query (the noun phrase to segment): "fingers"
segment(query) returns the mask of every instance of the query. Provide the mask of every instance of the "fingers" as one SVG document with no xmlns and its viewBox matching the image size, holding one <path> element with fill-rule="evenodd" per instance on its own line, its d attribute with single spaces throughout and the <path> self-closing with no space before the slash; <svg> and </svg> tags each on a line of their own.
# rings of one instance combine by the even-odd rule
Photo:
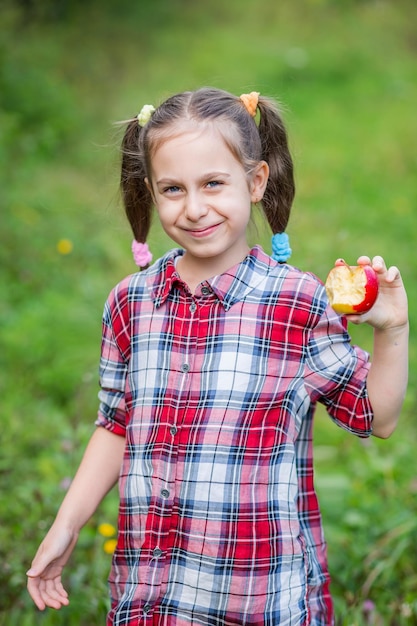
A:
<svg viewBox="0 0 417 626">
<path fill-rule="evenodd" d="M 64 605 L 68 605 L 68 594 L 64 589 L 60 580 L 44 580 L 40 582 L 44 601 L 48 607 L 56 609 L 60 609 Z"/>
<path fill-rule="evenodd" d="M 390 283 L 394 282 L 396 280 L 401 278 L 401 275 L 399 269 L 395 266 L 390 266 L 392 267 L 388 268 L 386 279 L 387 282 Z"/>
<path fill-rule="evenodd" d="M 394 266 L 387 268 L 385 261 L 382 256 L 377 255 L 372 258 L 362 255 L 357 260 L 358 265 L 371 265 L 377 274 L 381 274 L 385 273 L 384 279 L 388 283 L 393 283 L 396 279 L 400 279 L 401 275 L 398 267 Z M 339 261 L 343 260 L 339 260 L 335 263 L 339 265 Z"/>
<path fill-rule="evenodd" d="M 47 607 L 58 609 L 69 603 L 68 599 L 68 595 L 63 586 L 61 580 L 61 575 L 62 567 L 55 562 L 45 549 L 41 546 L 32 563 L 31 568 L 25 573 L 28 577 L 27 588 L 29 593 L 38 609 L 42 611 Z"/>
<path fill-rule="evenodd" d="M 60 579 L 43 579 L 39 577 L 32 578 L 28 577 L 27 589 L 38 609 L 42 611 L 47 607 L 55 609 L 59 609 L 63 606 L 69 604 L 68 595 L 63 586 Z"/>
<path fill-rule="evenodd" d="M 357 259 L 357 264 L 360 265 L 371 265 L 372 263 L 370 257 L 363 255 Z"/>
<path fill-rule="evenodd" d="M 367 265 L 371 265 L 377 271 L 383 268 L 385 268 L 385 264 L 384 259 L 380 256 L 376 256 L 371 260 L 369 256 L 361 255 L 357 260 L 357 264 L 362 266 Z M 349 265 L 344 259 L 340 258 L 335 261 L 335 266 Z"/>
<path fill-rule="evenodd" d="M 371 259 L 369 256 L 361 255 L 357 260 L 358 265 L 371 265 L 372 267 L 377 273 L 386 270 L 385 262 L 382 256 L 375 256 Z"/>
<path fill-rule="evenodd" d="M 29 569 L 26 573 L 28 577 L 27 589 L 34 602 L 38 609 L 43 610 L 47 607 L 58 609 L 65 605 L 69 604 L 68 595 L 62 584 L 61 576 L 63 568 L 67 561 L 77 540 L 78 535 L 73 533 L 65 528 L 63 530 L 57 525 L 53 525 L 38 550 Z"/>
<path fill-rule="evenodd" d="M 374 256 L 371 263 L 373 268 L 377 273 L 381 273 L 387 270 L 386 265 L 384 259 L 380 256 Z"/>
<path fill-rule="evenodd" d="M 389 284 L 393 283 L 397 280 L 401 280 L 401 275 L 398 267 L 394 266 L 387 267 L 384 260 L 381 256 L 375 256 L 372 260 L 372 266 L 376 273 L 380 275 L 381 279 L 383 277 L 385 284 Z"/>
<path fill-rule="evenodd" d="M 27 588 L 30 595 L 37 608 L 42 611 L 46 608 L 46 604 L 43 599 L 42 595 L 39 589 L 39 579 L 28 578 L 27 584 Z"/>
</svg>

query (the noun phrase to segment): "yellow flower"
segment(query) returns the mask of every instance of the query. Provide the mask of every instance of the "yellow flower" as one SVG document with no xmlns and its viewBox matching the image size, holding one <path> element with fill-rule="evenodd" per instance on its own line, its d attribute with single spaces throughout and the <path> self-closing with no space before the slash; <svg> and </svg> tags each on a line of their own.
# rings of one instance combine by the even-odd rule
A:
<svg viewBox="0 0 417 626">
<path fill-rule="evenodd" d="M 62 255 L 67 255 L 71 253 L 73 249 L 73 244 L 71 240 L 67 239 L 60 239 L 57 244 L 57 251 Z"/>
<path fill-rule="evenodd" d="M 112 537 L 116 534 L 116 530 L 114 526 L 112 524 L 108 523 L 103 523 L 98 526 L 98 532 L 104 537 Z"/>
<path fill-rule="evenodd" d="M 113 554 L 117 544 L 117 540 L 115 539 L 109 539 L 104 542 L 103 549 L 106 554 Z"/>
</svg>

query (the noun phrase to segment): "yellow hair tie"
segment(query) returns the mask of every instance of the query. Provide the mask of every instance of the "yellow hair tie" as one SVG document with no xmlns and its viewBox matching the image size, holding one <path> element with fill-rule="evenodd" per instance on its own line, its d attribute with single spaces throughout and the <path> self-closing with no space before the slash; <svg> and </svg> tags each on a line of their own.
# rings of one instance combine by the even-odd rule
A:
<svg viewBox="0 0 417 626">
<path fill-rule="evenodd" d="M 249 114 L 253 117 L 255 117 L 258 104 L 258 100 L 260 93 L 255 91 L 248 94 L 241 94 L 240 99 L 244 105 Z"/>
<path fill-rule="evenodd" d="M 155 112 L 155 108 L 154 106 L 149 104 L 145 104 L 137 116 L 137 118 L 139 126 L 143 127 L 148 123 L 151 118 L 153 113 Z"/>
</svg>

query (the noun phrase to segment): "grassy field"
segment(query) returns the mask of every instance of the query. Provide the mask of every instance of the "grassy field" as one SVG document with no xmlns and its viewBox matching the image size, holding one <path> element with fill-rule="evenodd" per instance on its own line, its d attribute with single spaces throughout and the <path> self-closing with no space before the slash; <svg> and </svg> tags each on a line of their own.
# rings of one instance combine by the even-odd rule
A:
<svg viewBox="0 0 417 626">
<path fill-rule="evenodd" d="M 191 2 L 187 0 L 144 0 L 140 3 L 68 0 L 19 3 L 5 1 L 0 17 L 0 283 L 4 291 L 0 303 L 0 410 L 2 418 L 0 468 L 0 626 L 103 625 L 107 606 L 106 579 L 110 561 L 100 524 L 116 522 L 116 495 L 112 492 L 83 532 L 66 577 L 72 604 L 60 612 L 36 613 L 26 594 L 24 573 L 61 500 L 91 432 L 97 408 L 97 370 L 103 303 L 110 289 L 122 277 L 135 270 L 130 254 L 131 236 L 118 199 L 118 181 L 120 129 L 113 122 L 133 116 L 144 103 L 157 103 L 172 92 L 210 84 L 239 94 L 255 89 L 283 102 L 296 167 L 297 195 L 289 228 L 293 251 L 292 263 L 324 279 L 337 256 L 353 263 L 360 254 L 379 254 L 400 267 L 409 292 L 411 328 L 410 383 L 400 427 L 388 441 L 361 441 L 338 430 L 320 410 L 316 426 L 316 474 L 327 538 L 338 626 L 397 626 L 417 624 L 417 572 L 415 556 L 417 537 L 417 476 L 414 450 L 417 370 L 416 316 L 417 153 L 415 149 L 417 86 L 417 4 L 412 0 L 291 0 Z M 149 244 L 158 256 L 172 245 L 154 223 Z M 371 351 L 373 333 L 366 326 L 352 329 L 353 340 Z M 269 233 L 261 229 L 257 239 L 269 252 Z"/>
</svg>

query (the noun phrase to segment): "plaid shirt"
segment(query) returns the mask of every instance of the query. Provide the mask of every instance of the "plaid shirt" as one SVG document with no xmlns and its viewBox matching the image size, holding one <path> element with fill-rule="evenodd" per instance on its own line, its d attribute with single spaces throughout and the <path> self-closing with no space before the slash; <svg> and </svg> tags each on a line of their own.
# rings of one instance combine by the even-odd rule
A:
<svg viewBox="0 0 417 626">
<path fill-rule="evenodd" d="M 111 293 L 104 311 L 99 415 L 96 423 L 127 439 L 119 485 L 120 497 L 118 542 L 110 576 L 112 607 L 106 624 L 114 626 L 153 625 L 163 626 L 217 625 L 331 625 L 333 621 L 326 556 L 318 504 L 313 482 L 312 426 L 315 403 L 323 402 L 334 421 L 351 432 L 365 437 L 371 433 L 372 414 L 366 391 L 368 355 L 352 345 L 341 318 L 328 307 L 323 285 L 312 275 L 274 261 L 256 246 L 241 264 L 226 273 L 201 284 L 193 296 L 175 270 L 175 259 L 182 251 L 173 250 L 147 270 L 124 279 Z"/>
</svg>

